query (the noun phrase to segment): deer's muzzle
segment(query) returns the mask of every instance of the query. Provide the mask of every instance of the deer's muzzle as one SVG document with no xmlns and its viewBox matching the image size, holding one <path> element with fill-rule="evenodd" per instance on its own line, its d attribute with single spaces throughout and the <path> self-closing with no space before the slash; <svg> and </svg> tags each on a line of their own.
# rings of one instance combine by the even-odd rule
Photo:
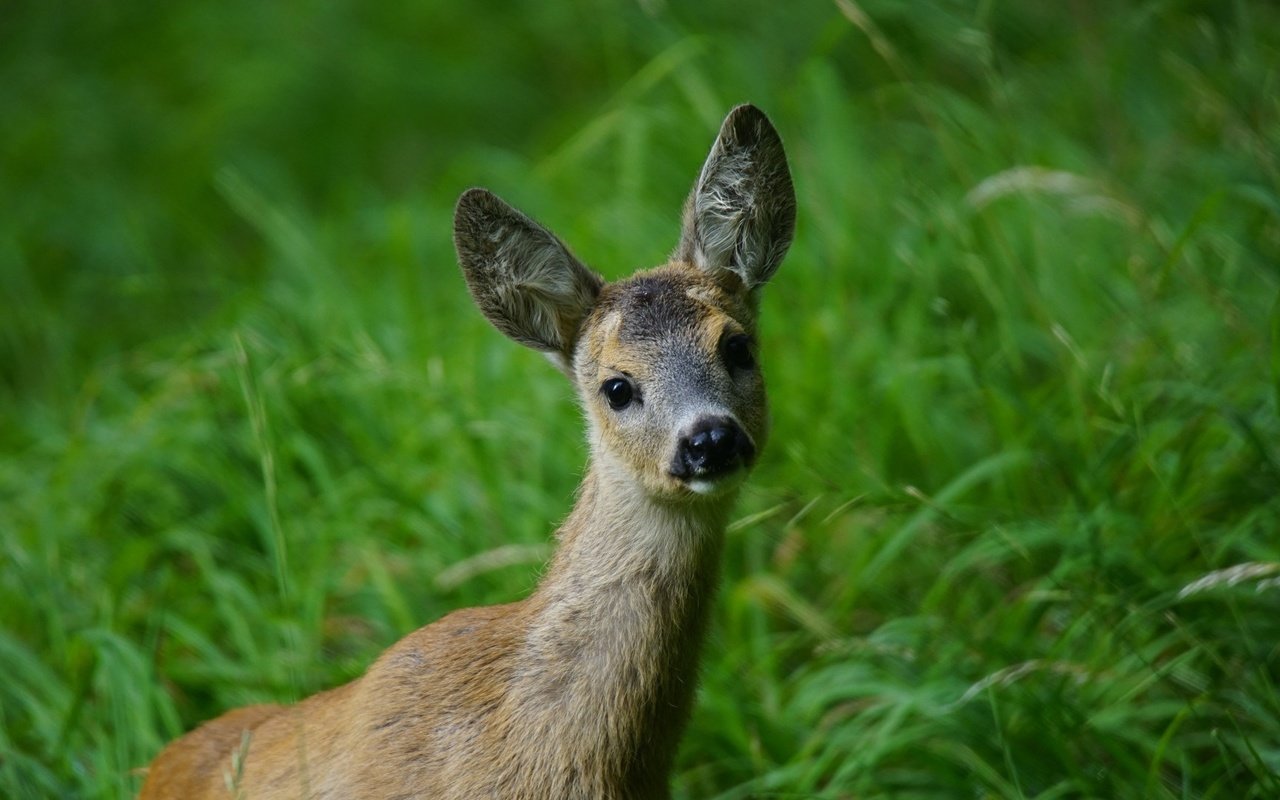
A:
<svg viewBox="0 0 1280 800">
<path fill-rule="evenodd" d="M 672 476 L 682 480 L 703 480 L 714 479 L 731 472 L 738 468 L 750 465 L 755 455 L 755 445 L 734 419 L 725 416 L 700 419 L 679 441 L 670 471 Z"/>
</svg>

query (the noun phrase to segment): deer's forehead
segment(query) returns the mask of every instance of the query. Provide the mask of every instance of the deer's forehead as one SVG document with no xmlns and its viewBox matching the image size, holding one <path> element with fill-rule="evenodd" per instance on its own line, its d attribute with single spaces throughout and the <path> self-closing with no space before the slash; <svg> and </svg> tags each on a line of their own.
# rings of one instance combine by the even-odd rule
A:
<svg viewBox="0 0 1280 800">
<path fill-rule="evenodd" d="M 719 331 L 730 318 L 746 325 L 745 308 L 739 299 L 700 274 L 681 269 L 662 268 L 605 286 L 593 314 L 603 339 L 618 347 L 648 349 L 676 339 L 698 341 L 705 337 L 709 330 Z"/>
</svg>

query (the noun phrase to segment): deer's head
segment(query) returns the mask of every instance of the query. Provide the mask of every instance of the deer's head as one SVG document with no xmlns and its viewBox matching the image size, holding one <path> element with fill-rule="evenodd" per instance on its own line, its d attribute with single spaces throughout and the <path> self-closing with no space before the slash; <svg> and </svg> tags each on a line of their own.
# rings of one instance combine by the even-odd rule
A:
<svg viewBox="0 0 1280 800">
<path fill-rule="evenodd" d="M 767 433 L 767 405 L 755 340 L 759 290 L 777 269 L 790 244 L 794 228 L 795 197 L 780 137 L 765 114 L 745 104 L 728 115 L 685 205 L 680 242 L 668 264 L 610 283 L 579 262 L 555 235 L 484 189 L 472 189 L 460 196 L 455 215 L 455 245 L 470 292 L 487 318 L 510 338 L 548 354 L 574 382 L 589 420 L 592 457 L 596 467 L 631 479 L 654 498 L 678 500 L 721 495 L 738 484 L 755 459 Z"/>
</svg>

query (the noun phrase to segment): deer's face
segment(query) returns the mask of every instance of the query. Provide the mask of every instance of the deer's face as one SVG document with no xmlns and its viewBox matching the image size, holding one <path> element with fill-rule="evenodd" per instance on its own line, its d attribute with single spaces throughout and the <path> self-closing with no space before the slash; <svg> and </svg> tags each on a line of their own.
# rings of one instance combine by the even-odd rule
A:
<svg viewBox="0 0 1280 800">
<path fill-rule="evenodd" d="M 599 467 L 628 479 L 653 496 L 678 499 L 717 495 L 735 485 L 751 466 L 767 432 L 764 385 L 756 362 L 755 325 L 756 293 L 774 274 L 789 246 L 794 228 L 795 197 L 781 141 L 768 119 L 752 106 L 740 106 L 727 117 L 685 205 L 681 236 L 671 264 L 610 284 L 575 258 L 554 234 L 485 190 L 473 189 L 461 195 L 455 215 L 455 244 L 468 286 L 481 311 L 503 332 L 522 343 L 547 353 L 575 382 L 589 419 L 593 457 Z"/>
<path fill-rule="evenodd" d="M 717 281 L 690 265 L 673 264 L 603 287 L 580 336 L 574 360 L 574 378 L 588 417 L 593 457 L 601 467 L 624 470 L 651 495 L 672 499 L 720 494 L 741 482 L 764 443 L 767 425 L 765 388 L 756 356 L 753 304 L 739 280 Z"/>
</svg>

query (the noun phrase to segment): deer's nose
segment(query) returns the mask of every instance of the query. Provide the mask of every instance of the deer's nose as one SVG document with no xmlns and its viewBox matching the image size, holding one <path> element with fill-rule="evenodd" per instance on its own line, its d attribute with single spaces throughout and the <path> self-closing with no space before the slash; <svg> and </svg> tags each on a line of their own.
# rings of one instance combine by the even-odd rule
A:
<svg viewBox="0 0 1280 800">
<path fill-rule="evenodd" d="M 734 420 L 724 417 L 701 419 L 680 439 L 671 471 L 673 476 L 682 479 L 709 479 L 731 471 L 739 466 L 748 465 L 754 457 L 755 448 L 750 439 Z"/>
</svg>

